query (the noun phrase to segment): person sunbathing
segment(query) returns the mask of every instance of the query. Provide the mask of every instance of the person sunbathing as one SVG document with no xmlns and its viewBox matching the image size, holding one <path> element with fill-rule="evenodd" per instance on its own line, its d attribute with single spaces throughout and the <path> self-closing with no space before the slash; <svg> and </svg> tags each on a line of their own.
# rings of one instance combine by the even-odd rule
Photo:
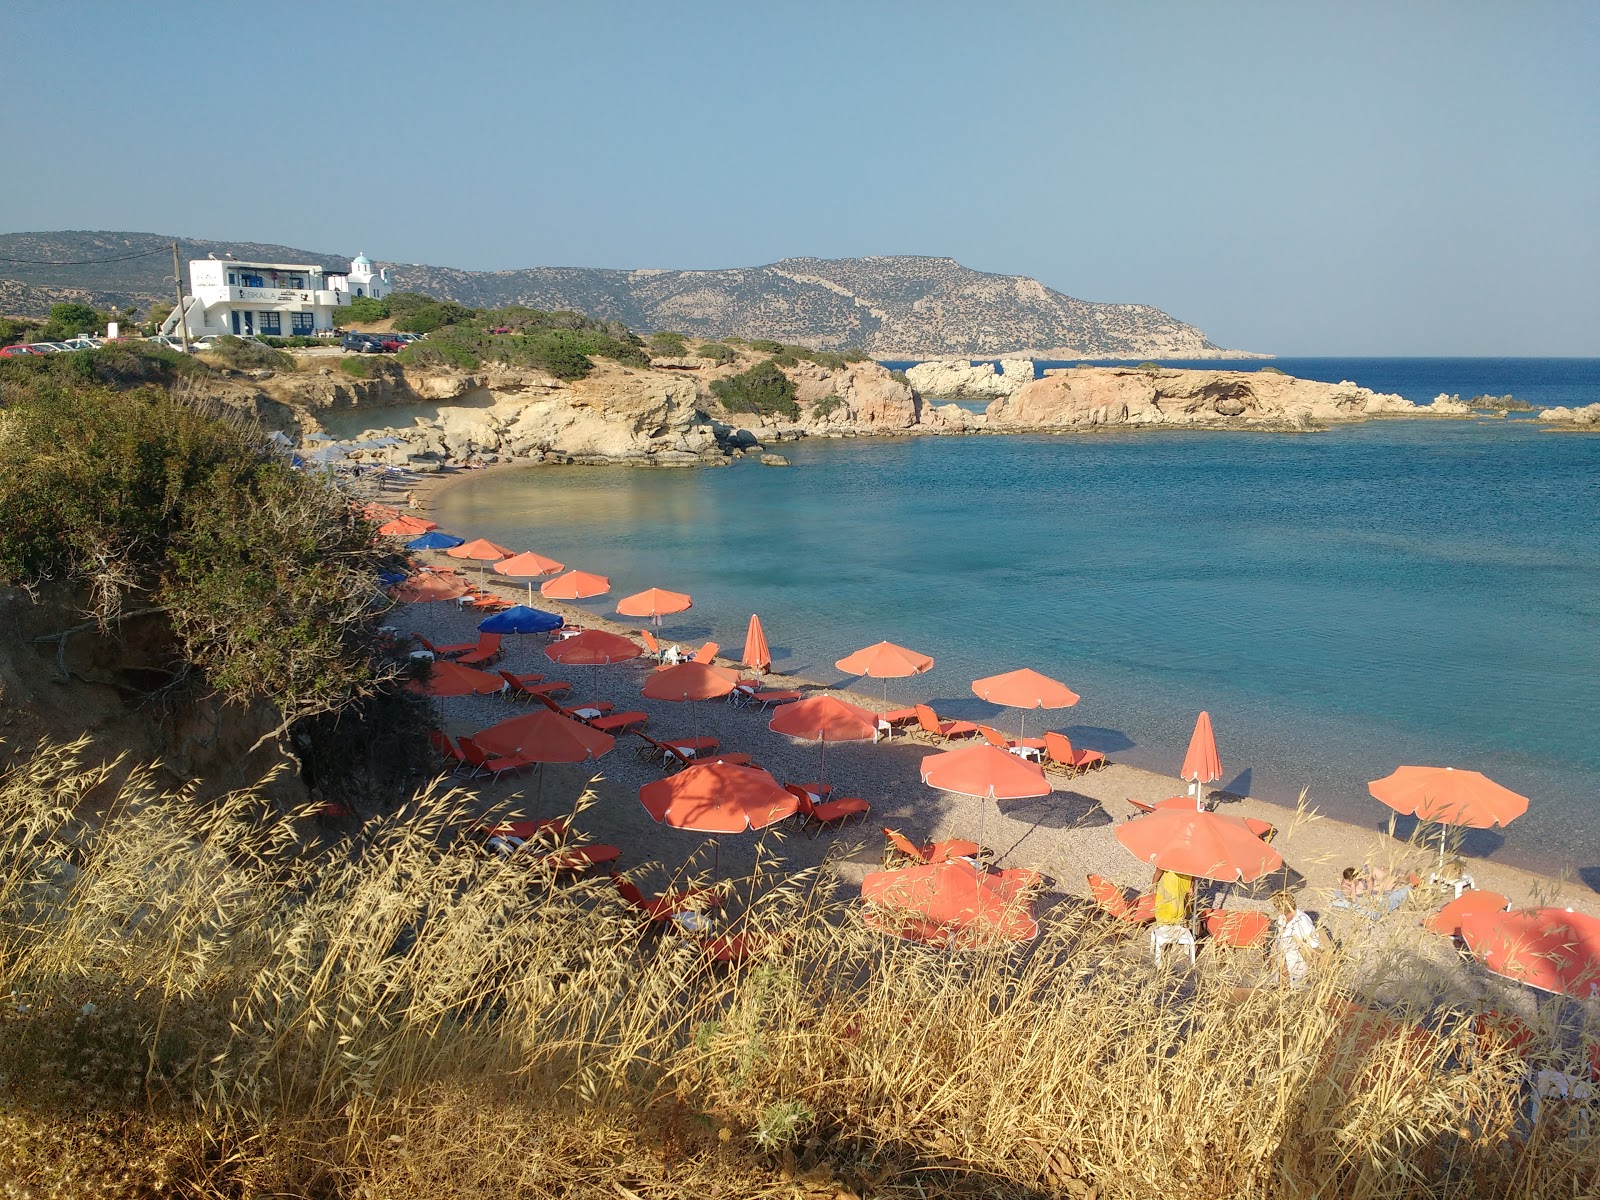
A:
<svg viewBox="0 0 1600 1200">
<path fill-rule="evenodd" d="M 1352 866 L 1344 868 L 1341 877 L 1341 896 L 1331 901 L 1331 906 L 1337 908 L 1359 908 L 1375 919 L 1395 910 L 1411 895 L 1411 884 L 1402 882 L 1397 885 L 1394 870 L 1380 864 L 1360 870 Z"/>
</svg>

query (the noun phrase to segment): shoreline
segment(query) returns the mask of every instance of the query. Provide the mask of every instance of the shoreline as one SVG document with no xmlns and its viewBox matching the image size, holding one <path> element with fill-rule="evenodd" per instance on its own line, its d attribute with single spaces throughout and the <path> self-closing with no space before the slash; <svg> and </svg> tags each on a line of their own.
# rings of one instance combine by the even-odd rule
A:
<svg viewBox="0 0 1600 1200">
<path fill-rule="evenodd" d="M 1373 824 L 1363 824 L 1313 807 L 1302 811 L 1293 805 L 1256 795 L 1240 796 L 1217 791 L 1214 807 L 1231 815 L 1252 816 L 1270 821 L 1281 830 L 1278 846 L 1293 869 L 1320 898 L 1335 895 L 1341 867 L 1370 862 L 1419 870 L 1424 879 L 1437 854 L 1432 848 L 1405 841 L 1377 828 L 1387 811 L 1373 799 Z M 1462 855 L 1479 887 L 1503 892 L 1518 906 L 1530 903 L 1554 904 L 1600 915 L 1600 895 L 1575 872 L 1557 872 Z M 1052 775 L 1056 790 L 1045 802 L 1066 796 L 1098 806 L 1116 823 L 1134 811 L 1127 797 L 1150 801 L 1183 794 L 1187 785 L 1166 773 L 1114 760 L 1112 767 L 1080 775 L 1065 784 Z M 422 476 L 414 490 L 417 502 L 415 512 L 432 515 L 438 497 L 472 477 L 548 463 L 517 459 L 469 471 L 459 470 Z M 539 596 L 537 605 L 585 625 L 632 637 L 639 626 Z M 785 673 L 782 686 L 836 695 L 875 711 L 882 705 L 876 693 L 830 687 L 824 682 Z M 1131 855 L 1123 854 L 1124 864 L 1114 860 L 1101 873 L 1138 887 L 1140 870 Z M 526 585 L 488 574 L 489 587 L 515 600 L 526 600 Z M 897 733 L 889 742 L 868 744 L 868 753 L 883 746 L 915 746 L 925 754 L 933 744 Z M 1082 873 L 1060 877 L 1061 888 L 1074 895 L 1087 894 Z M 461 562 L 437 551 L 416 556 L 429 564 L 460 566 Z M 726 641 L 717 661 L 735 666 L 739 647 Z M 851 754 L 854 748 L 846 746 L 828 756 Z M 937 836 L 955 836 L 954 829 L 938 829 Z M 879 822 L 874 814 L 867 826 L 874 829 Z M 975 831 L 966 827 L 963 836 L 973 836 Z"/>
</svg>

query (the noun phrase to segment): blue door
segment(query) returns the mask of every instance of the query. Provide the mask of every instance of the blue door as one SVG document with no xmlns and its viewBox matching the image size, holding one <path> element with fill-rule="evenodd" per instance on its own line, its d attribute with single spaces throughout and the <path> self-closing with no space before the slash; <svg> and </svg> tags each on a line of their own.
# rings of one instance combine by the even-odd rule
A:
<svg viewBox="0 0 1600 1200">
<path fill-rule="evenodd" d="M 240 334 L 240 315 L 238 311 L 231 312 L 232 333 L 236 335 Z"/>
</svg>

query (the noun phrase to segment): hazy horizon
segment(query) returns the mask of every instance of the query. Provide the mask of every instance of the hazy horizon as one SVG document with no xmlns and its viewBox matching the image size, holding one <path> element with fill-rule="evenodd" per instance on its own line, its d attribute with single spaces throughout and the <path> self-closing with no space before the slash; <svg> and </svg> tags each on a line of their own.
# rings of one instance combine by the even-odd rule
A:
<svg viewBox="0 0 1600 1200">
<path fill-rule="evenodd" d="M 1551 2 L 1506 8 L 1477 4 L 1349 5 L 1326 11 L 1249 4 L 1120 6 L 1111 10 L 1019 2 L 984 10 L 943 3 L 818 4 L 801 12 L 705 3 L 682 7 L 398 4 L 380 14 L 290 2 L 270 25 L 247 11 L 178 3 L 155 10 L 88 4 L 66 25 L 54 5 L 12 4 L 0 50 L 0 91 L 17 127 L 0 191 L 0 229 L 141 229 L 483 271 L 543 266 L 686 270 L 757 266 L 792 257 L 935 256 L 993 273 L 1029 276 L 1080 300 L 1156 305 L 1227 348 L 1302 356 L 1594 356 L 1600 352 L 1600 6 Z"/>
</svg>

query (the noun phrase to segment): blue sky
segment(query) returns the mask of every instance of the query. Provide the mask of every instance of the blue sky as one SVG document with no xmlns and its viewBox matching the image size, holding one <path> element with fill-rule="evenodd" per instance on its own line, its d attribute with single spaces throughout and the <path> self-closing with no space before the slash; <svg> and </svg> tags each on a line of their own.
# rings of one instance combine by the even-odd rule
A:
<svg viewBox="0 0 1600 1200">
<path fill-rule="evenodd" d="M 314 250 L 481 269 L 542 265 L 703 268 L 763 264 L 789 255 L 941 254 L 982 270 L 1030 275 L 1081 299 L 1155 303 L 1227 346 L 1289 354 L 1600 355 L 1600 3 L 893 3 L 755 3 L 297 4 L 46 4 L 10 2 L 0 37 L 0 96 L 9 118 L 0 230 L 125 229 L 284 243 Z"/>
</svg>

